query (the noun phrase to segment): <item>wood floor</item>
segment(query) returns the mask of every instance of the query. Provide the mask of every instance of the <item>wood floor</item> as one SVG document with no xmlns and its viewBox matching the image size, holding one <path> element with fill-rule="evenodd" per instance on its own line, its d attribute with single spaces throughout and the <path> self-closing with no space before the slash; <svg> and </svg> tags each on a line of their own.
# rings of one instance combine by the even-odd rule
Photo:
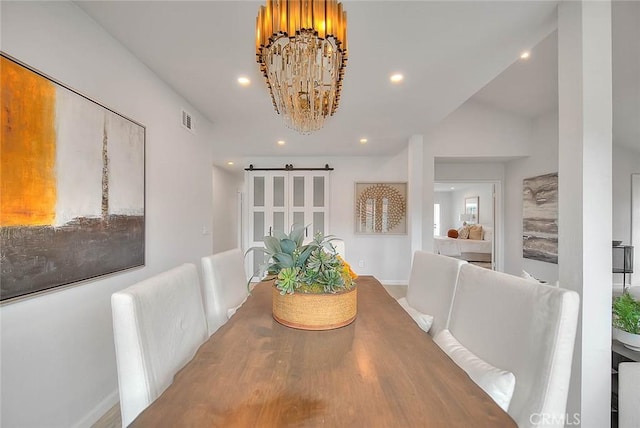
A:
<svg viewBox="0 0 640 428">
<path fill-rule="evenodd" d="M 91 428 L 122 428 L 122 424 L 119 403 L 113 407 L 94 424 Z M 386 285 L 384 287 L 389 294 L 396 299 L 406 296 L 407 289 L 407 285 Z"/>
<path fill-rule="evenodd" d="M 394 298 L 397 300 L 398 299 L 402 297 L 406 297 L 407 289 L 407 285 L 384 285 L 385 290 Z"/>
<path fill-rule="evenodd" d="M 92 426 L 92 428 L 121 428 L 122 424 L 120 411 L 120 407 L 119 403 L 115 405 Z"/>
</svg>

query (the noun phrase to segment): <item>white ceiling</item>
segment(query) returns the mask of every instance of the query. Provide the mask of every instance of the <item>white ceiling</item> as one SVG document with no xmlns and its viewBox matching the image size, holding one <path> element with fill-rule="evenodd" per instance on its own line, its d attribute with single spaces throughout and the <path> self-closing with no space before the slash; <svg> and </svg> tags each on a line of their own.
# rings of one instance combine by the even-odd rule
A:
<svg viewBox="0 0 640 428">
<path fill-rule="evenodd" d="M 531 50 L 529 59 L 516 61 L 508 68 L 475 94 L 473 99 L 498 109 L 505 110 L 530 118 L 534 118 L 544 113 L 557 109 L 558 97 L 558 81 L 557 32 L 554 31 Z"/>
<path fill-rule="evenodd" d="M 404 148 L 411 135 L 426 133 L 473 95 L 480 102 L 528 117 L 534 117 L 554 107 L 557 101 L 556 1 L 342 1 L 348 16 L 349 57 L 339 109 L 320 131 L 306 137 L 288 129 L 275 112 L 255 59 L 254 36 L 257 11 L 262 1 L 77 1 L 78 5 L 214 124 L 214 150 L 218 164 L 251 156 L 349 156 L 394 154 Z M 405 74 L 405 81 L 399 85 L 389 83 L 390 74 L 397 71 Z M 235 81 L 242 74 L 253 81 L 249 87 L 240 87 Z M 527 61 L 518 60 L 521 51 L 535 48 Z M 370 141 L 365 145 L 358 144 L 363 136 Z M 276 141 L 283 139 L 288 144 L 278 147 Z"/>
<path fill-rule="evenodd" d="M 254 43 L 255 19 L 261 2 L 179 1 L 140 2 L 80 1 L 79 6 L 202 113 L 213 122 L 215 130 L 215 150 L 221 160 L 233 157 L 287 155 L 383 155 L 397 153 L 412 135 L 425 133 L 516 60 L 520 52 L 534 46 L 554 29 L 556 1 L 491 2 L 485 1 L 458 2 L 343 1 L 348 14 L 349 56 L 340 108 L 321 130 L 309 136 L 303 136 L 286 128 L 273 109 L 270 98 L 255 61 Z M 396 70 L 405 74 L 405 81 L 400 85 L 391 85 L 389 75 Z M 235 81 L 240 74 L 248 75 L 252 81 L 251 87 L 242 88 Z M 282 149 L 274 143 L 281 138 L 288 142 Z M 368 145 L 358 144 L 361 137 L 369 138 Z"/>
</svg>

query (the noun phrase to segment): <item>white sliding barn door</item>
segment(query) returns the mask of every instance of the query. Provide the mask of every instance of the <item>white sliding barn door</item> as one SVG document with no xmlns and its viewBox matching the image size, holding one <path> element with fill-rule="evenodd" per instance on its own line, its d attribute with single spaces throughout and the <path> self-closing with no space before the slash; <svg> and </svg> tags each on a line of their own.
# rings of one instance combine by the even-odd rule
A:
<svg viewBox="0 0 640 428">
<path fill-rule="evenodd" d="M 246 175 L 248 186 L 247 216 L 248 220 L 247 234 L 245 241 L 249 247 L 264 246 L 263 237 L 267 235 L 273 236 L 276 230 L 288 233 L 294 224 L 306 225 L 305 242 L 311 241 L 315 233 L 321 232 L 326 235 L 329 231 L 329 171 L 293 171 L 247 171 Z M 260 252 L 254 252 L 245 261 L 253 274 L 257 272 L 259 277 L 263 274 L 266 261 Z"/>
</svg>

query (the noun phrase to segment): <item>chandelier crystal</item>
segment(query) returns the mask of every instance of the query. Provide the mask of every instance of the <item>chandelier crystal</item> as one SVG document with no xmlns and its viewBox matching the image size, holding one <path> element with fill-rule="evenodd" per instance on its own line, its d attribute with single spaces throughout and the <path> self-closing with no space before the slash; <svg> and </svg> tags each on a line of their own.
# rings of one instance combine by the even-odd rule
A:
<svg viewBox="0 0 640 428">
<path fill-rule="evenodd" d="M 261 6 L 258 14 L 256 28 L 256 49 L 257 61 L 266 80 L 276 112 L 282 115 L 287 126 L 303 134 L 308 134 L 319 129 L 323 126 L 325 118 L 334 114 L 338 106 L 347 57 L 346 22 L 346 14 L 341 4 L 334 0 L 267 0 L 266 6 Z"/>
</svg>

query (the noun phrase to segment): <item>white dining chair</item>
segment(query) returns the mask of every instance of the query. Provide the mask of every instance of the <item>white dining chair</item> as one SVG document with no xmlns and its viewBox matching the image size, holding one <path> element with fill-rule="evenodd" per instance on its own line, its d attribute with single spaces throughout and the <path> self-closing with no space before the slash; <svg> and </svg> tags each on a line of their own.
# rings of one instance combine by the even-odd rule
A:
<svg viewBox="0 0 640 428">
<path fill-rule="evenodd" d="M 207 328 L 200 284 L 195 264 L 184 264 L 126 288 L 113 294 L 111 298 L 115 346 L 122 421 L 123 426 L 127 426 L 173 382 L 174 375 L 188 362 L 192 359 L 200 345 L 207 339 Z"/>
<path fill-rule="evenodd" d="M 519 277 L 466 264 L 461 267 L 448 329 L 457 342 L 484 362 L 497 369 L 511 373 L 515 376 L 515 387 L 507 411 L 520 427 L 562 426 L 565 415 L 579 307 L 579 296 L 576 292 L 546 285 L 534 283 Z"/>
<path fill-rule="evenodd" d="M 208 256 L 202 258 L 202 264 L 204 284 L 205 308 L 209 335 L 213 334 L 216 330 L 226 322 L 244 302 L 248 296 L 247 283 L 247 277 L 244 266 L 244 258 L 242 252 L 238 249 L 234 249 Z"/>
<path fill-rule="evenodd" d="M 635 300 L 640 301 L 640 285 L 629 285 L 626 290 Z"/>
<path fill-rule="evenodd" d="M 433 336 L 448 325 L 452 301 L 456 287 L 460 267 L 466 263 L 465 261 L 424 251 L 415 251 L 406 297 L 398 300 L 401 305 L 414 319 L 423 330 L 427 331 Z"/>
<path fill-rule="evenodd" d="M 640 389 L 638 385 L 640 385 L 640 362 L 626 362 L 618 364 L 618 428 L 635 428 L 640 427 Z"/>
</svg>

